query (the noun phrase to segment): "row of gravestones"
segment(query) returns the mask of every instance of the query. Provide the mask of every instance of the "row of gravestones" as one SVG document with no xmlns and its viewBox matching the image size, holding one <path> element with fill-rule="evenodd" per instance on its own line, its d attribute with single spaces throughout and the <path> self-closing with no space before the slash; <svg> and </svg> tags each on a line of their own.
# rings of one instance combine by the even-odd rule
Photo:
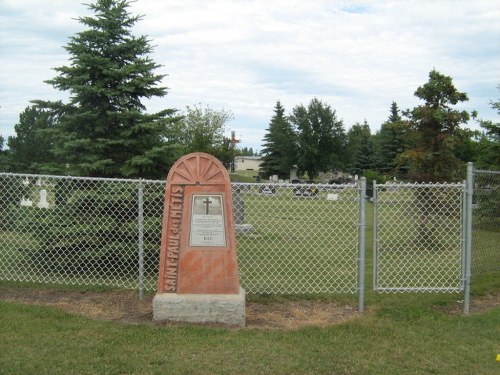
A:
<svg viewBox="0 0 500 375">
<path fill-rule="evenodd" d="M 237 227 L 237 231 L 244 232 L 252 232 L 254 229 L 248 226 L 244 226 L 245 204 L 243 200 L 239 191 L 235 190 L 233 193 L 233 197 L 234 215 L 235 224 L 243 227 Z M 37 205 L 40 208 L 49 208 L 50 206 L 47 200 L 47 191 L 43 188 L 40 192 L 40 197 L 39 201 Z M 30 207 L 33 205 L 33 201 L 27 198 L 22 198 L 20 202 L 20 206 L 26 207 Z M 327 199 L 330 200 L 338 200 L 338 194 L 328 194 Z M 272 194 L 272 192 L 269 193 L 266 191 L 267 194 Z"/>
<path fill-rule="evenodd" d="M 40 209 L 41 208 L 45 209 L 50 207 L 50 205 L 47 200 L 47 192 L 45 189 L 41 189 L 43 190 L 40 190 L 40 197 L 39 201 L 37 205 Z M 33 205 L 33 201 L 27 198 L 23 197 L 20 202 L 20 206 L 26 207 L 30 207 Z"/>
<path fill-rule="evenodd" d="M 244 224 L 245 210 L 245 204 L 239 192 L 235 191 L 233 195 L 234 220 L 236 227 L 236 233 L 253 233 L 254 229 L 251 224 Z M 47 190 L 43 189 L 40 192 L 40 198 L 37 207 L 44 209 L 50 208 L 50 204 L 47 200 Z M 23 197 L 20 202 L 20 206 L 25 207 L 33 207 L 33 201 L 27 198 Z"/>
</svg>

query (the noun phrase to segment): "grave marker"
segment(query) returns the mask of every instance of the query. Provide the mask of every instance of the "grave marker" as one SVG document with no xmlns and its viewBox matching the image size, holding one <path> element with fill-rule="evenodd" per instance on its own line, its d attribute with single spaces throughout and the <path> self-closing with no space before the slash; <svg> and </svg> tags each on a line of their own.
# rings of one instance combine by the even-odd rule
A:
<svg viewBox="0 0 500 375">
<path fill-rule="evenodd" d="M 40 190 L 40 199 L 38 205 L 39 208 L 49 208 L 50 206 L 50 205 L 47 201 L 47 192 L 45 189 L 41 189 L 43 190 Z"/>
<path fill-rule="evenodd" d="M 211 322 L 235 325 L 245 325 L 245 295 L 239 284 L 232 198 L 228 172 L 220 162 L 212 156 L 204 153 L 193 153 L 180 158 L 170 170 L 167 178 L 161 246 L 158 291 L 153 300 L 153 319 L 158 320 L 168 320 L 205 323 Z"/>
</svg>

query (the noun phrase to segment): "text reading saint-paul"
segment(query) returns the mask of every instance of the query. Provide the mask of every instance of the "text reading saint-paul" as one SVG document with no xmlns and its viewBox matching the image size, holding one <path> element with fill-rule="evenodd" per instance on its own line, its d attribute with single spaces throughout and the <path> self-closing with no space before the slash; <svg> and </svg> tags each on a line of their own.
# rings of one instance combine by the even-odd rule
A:
<svg viewBox="0 0 500 375">
<path fill-rule="evenodd" d="M 175 292 L 177 288 L 179 263 L 178 265 L 180 246 L 180 235 L 182 222 L 182 218 L 184 194 L 182 187 L 173 185 L 170 196 L 169 215 L 169 223 L 170 223 L 167 234 L 167 258 L 165 288 L 167 292 Z"/>
</svg>

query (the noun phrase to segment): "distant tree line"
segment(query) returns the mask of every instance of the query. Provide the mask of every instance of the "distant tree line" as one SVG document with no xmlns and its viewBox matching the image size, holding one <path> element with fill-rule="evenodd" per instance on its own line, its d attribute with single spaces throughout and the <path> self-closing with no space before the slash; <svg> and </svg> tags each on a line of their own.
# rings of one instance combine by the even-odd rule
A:
<svg viewBox="0 0 500 375">
<path fill-rule="evenodd" d="M 291 166 L 296 166 L 301 174 L 306 174 L 312 181 L 321 172 L 335 171 L 380 178 L 395 177 L 416 181 L 436 182 L 441 181 L 457 181 L 464 177 L 464 163 L 472 161 L 480 168 L 500 169 L 500 123 L 478 120 L 483 131 L 472 131 L 461 126 L 467 124 L 471 117 L 476 120 L 477 114 L 459 110 L 454 106 L 469 99 L 467 94 L 456 90 L 451 78 L 432 69 L 427 83 L 417 88 L 415 95 L 424 102 L 415 108 L 401 111 L 396 102 L 392 102 L 388 118 L 374 135 L 367 121 L 354 124 L 346 132 L 342 120 L 338 119 L 335 110 L 317 98 L 312 99 L 308 106 L 298 105 L 287 115 L 281 103 L 277 102 L 263 141 L 262 158 L 262 170 L 265 175 L 277 175 L 281 178 L 288 178 Z M 500 101 L 490 103 L 500 113 Z"/>
</svg>

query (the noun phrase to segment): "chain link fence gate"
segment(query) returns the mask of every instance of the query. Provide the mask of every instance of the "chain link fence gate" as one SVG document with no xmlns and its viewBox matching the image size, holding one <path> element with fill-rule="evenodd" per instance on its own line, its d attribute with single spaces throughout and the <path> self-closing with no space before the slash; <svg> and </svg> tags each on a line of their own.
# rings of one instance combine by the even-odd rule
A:
<svg viewBox="0 0 500 375">
<path fill-rule="evenodd" d="M 108 179 L 10 174 L 2 173 L 0 177 L 0 280 L 6 280 L 83 285 L 106 285 L 152 291 L 156 289 L 163 209 L 164 181 Z M 249 293 L 289 294 L 298 293 L 359 293 L 361 311 L 363 307 L 364 283 L 365 183 L 359 184 L 336 185 L 232 184 L 237 238 L 238 260 L 242 287 Z"/>
<path fill-rule="evenodd" d="M 473 275 L 476 276 L 491 272 L 500 272 L 500 171 L 476 170 L 474 172 L 474 193 L 472 223 L 473 230 L 472 243 L 473 248 L 472 257 L 472 267 Z"/>
<path fill-rule="evenodd" d="M 465 208 L 466 196 L 465 183 L 455 184 L 423 184 L 391 183 L 380 185 L 374 184 L 374 238 L 373 289 L 379 292 L 458 292 L 464 290 L 465 270 Z"/>
</svg>

